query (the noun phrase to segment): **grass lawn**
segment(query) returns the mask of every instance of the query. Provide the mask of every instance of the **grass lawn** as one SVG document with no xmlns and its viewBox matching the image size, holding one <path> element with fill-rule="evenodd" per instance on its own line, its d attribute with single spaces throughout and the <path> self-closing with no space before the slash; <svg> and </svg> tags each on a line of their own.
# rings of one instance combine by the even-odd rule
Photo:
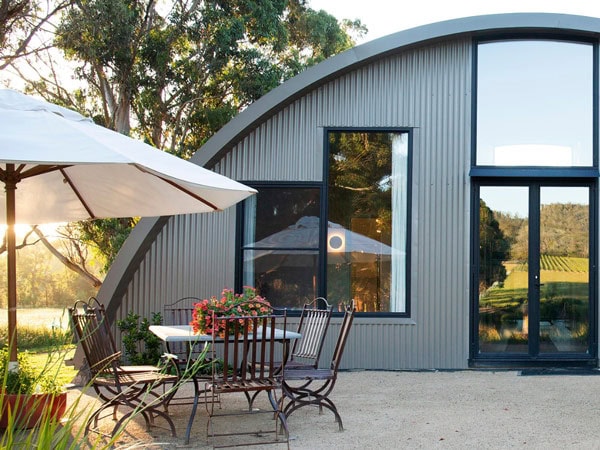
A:
<svg viewBox="0 0 600 450">
<path fill-rule="evenodd" d="M 23 324 L 35 327 L 47 327 L 45 328 L 59 327 L 66 330 L 69 326 L 69 322 L 66 308 L 17 308 L 17 327 Z M 7 309 L 0 309 L 0 327 L 7 326 L 8 320 L 8 316 Z"/>
<path fill-rule="evenodd" d="M 71 359 L 75 351 L 75 345 L 62 345 L 66 342 L 70 342 L 70 338 L 65 338 L 64 333 L 68 328 L 68 319 L 64 308 L 34 308 L 30 309 L 17 309 L 17 327 L 19 335 L 18 342 L 20 351 L 27 350 L 33 366 L 41 371 L 47 372 L 53 375 L 63 384 L 70 384 L 78 372 L 74 367 L 65 365 L 63 361 Z M 0 309 L 0 344 L 5 345 L 8 316 L 6 309 Z"/>
<path fill-rule="evenodd" d="M 30 359 L 33 365 L 37 368 L 55 376 L 56 380 L 60 382 L 60 384 L 66 385 L 71 383 L 77 374 L 77 370 L 72 366 L 68 366 L 64 364 L 64 361 L 72 358 L 75 351 L 75 346 L 70 346 L 58 351 L 46 352 L 37 352 L 33 350 L 29 352 Z"/>
</svg>

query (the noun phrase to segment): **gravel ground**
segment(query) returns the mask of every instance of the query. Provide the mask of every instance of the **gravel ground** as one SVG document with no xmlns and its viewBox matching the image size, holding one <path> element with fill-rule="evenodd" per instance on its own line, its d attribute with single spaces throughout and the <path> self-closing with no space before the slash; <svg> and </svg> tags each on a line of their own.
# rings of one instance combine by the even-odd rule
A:
<svg viewBox="0 0 600 450">
<path fill-rule="evenodd" d="M 302 408 L 289 417 L 290 449 L 370 449 L 389 448 L 496 449 L 520 448 L 537 449 L 600 449 L 600 399 L 597 394 L 600 383 L 600 377 L 588 375 L 550 375 L 524 376 L 518 371 L 357 371 L 340 373 L 332 397 L 342 417 L 345 430 L 340 433 L 331 413 L 318 414 L 317 408 Z M 138 418 L 127 426 L 127 430 L 118 443 L 118 448 L 140 448 L 163 449 L 185 448 L 200 449 L 208 448 L 206 436 L 206 411 L 199 405 L 190 445 L 184 445 L 183 438 L 189 414 L 189 405 L 170 408 L 179 436 L 173 439 L 164 428 L 147 432 L 142 420 Z M 246 400 L 235 393 L 223 398 L 222 411 L 243 408 Z M 224 425 L 241 427 L 249 418 L 235 418 Z M 265 395 L 258 399 L 258 408 L 269 408 Z M 271 426 L 270 415 L 258 415 L 266 426 Z M 85 396 L 82 408 L 95 399 Z M 74 398 L 81 392 L 74 390 L 70 395 Z M 104 419 L 108 430 L 112 420 Z M 287 448 L 284 444 L 268 448 Z M 181 393 L 189 392 L 187 385 Z"/>
</svg>

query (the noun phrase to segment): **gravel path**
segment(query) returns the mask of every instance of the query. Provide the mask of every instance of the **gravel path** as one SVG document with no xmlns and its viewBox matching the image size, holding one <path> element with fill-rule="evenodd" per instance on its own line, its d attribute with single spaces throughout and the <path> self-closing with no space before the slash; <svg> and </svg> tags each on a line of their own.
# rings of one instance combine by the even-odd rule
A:
<svg viewBox="0 0 600 450">
<path fill-rule="evenodd" d="M 600 449 L 600 398 L 597 394 L 600 387 L 600 377 L 587 375 L 562 375 L 522 376 L 518 371 L 427 371 L 423 372 L 357 371 L 340 373 L 332 398 L 337 405 L 344 422 L 345 431 L 340 432 L 330 413 L 319 415 L 317 409 L 305 408 L 294 413 L 289 419 L 291 449 L 379 449 L 383 448 L 500 449 L 517 448 L 540 449 Z M 186 446 L 182 443 L 190 407 L 179 406 L 170 410 L 177 426 L 178 438 L 171 438 L 165 430 L 145 431 L 142 420 L 138 419 L 128 425 L 127 432 L 119 442 L 120 448 L 142 448 L 163 449 L 186 448 L 201 449 L 210 448 L 206 441 L 206 413 L 201 405 L 193 427 L 191 445 Z M 233 394 L 224 398 L 223 409 L 244 408 L 245 400 Z M 268 408 L 266 400 L 260 398 L 259 407 Z M 266 415 L 259 415 L 263 421 L 270 422 Z M 284 444 L 268 448 L 287 448 Z M 230 422 L 234 426 L 242 426 L 237 422 Z"/>
</svg>

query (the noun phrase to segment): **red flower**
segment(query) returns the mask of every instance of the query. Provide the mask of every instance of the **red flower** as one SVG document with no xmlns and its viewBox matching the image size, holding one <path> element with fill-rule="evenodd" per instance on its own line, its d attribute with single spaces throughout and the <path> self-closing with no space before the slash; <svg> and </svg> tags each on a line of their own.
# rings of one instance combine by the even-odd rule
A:
<svg viewBox="0 0 600 450">
<path fill-rule="evenodd" d="M 214 325 L 212 317 L 231 317 L 256 316 L 269 313 L 271 308 L 270 304 L 265 298 L 258 295 L 254 287 L 244 286 L 242 294 L 236 294 L 231 290 L 226 288 L 222 291 L 220 300 L 213 296 L 208 299 L 204 299 L 194 305 L 193 315 L 191 325 L 194 333 L 199 334 L 224 333 L 224 323 L 216 320 Z"/>
</svg>

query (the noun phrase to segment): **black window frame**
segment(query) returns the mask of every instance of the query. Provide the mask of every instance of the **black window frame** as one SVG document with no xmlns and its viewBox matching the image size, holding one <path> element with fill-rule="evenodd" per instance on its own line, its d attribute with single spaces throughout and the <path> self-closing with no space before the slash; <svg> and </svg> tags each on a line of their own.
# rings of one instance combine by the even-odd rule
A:
<svg viewBox="0 0 600 450">
<path fill-rule="evenodd" d="M 471 214 L 470 225 L 471 229 L 470 272 L 470 309 L 469 366 L 520 363 L 540 364 L 527 357 L 513 359 L 491 355 L 478 355 L 478 276 L 479 250 L 474 244 L 479 241 L 479 190 L 481 186 L 492 185 L 514 185 L 536 183 L 547 183 L 554 184 L 559 178 L 566 185 L 575 185 L 581 183 L 590 187 L 590 277 L 590 357 L 574 358 L 576 362 L 597 364 L 598 358 L 598 272 L 598 181 L 600 174 L 598 169 L 599 137 L 599 87 L 600 81 L 599 56 L 600 40 L 586 36 L 581 36 L 562 33 L 500 33 L 475 37 L 472 42 L 471 113 L 471 155 L 469 177 L 471 185 Z M 484 43 L 527 40 L 568 42 L 592 45 L 593 50 L 592 73 L 593 86 L 592 127 L 592 166 L 549 167 L 539 166 L 477 166 L 477 98 L 478 76 L 478 45 Z M 570 357 L 553 356 L 552 363 L 564 359 L 567 364 L 575 362 Z"/>
<path fill-rule="evenodd" d="M 244 244 L 245 201 L 241 201 L 236 206 L 235 260 L 234 273 L 234 284 L 236 292 L 242 292 L 243 284 L 242 273 L 243 275 L 243 252 L 248 249 Z M 323 194 L 323 182 L 306 182 L 300 181 L 296 182 L 290 181 L 243 181 L 241 182 L 259 191 L 263 188 L 275 189 L 279 188 L 284 189 L 288 188 L 293 189 L 293 188 L 318 189 L 320 192 L 321 203 L 320 208 L 320 214 L 323 215 L 323 208 L 322 204 Z M 291 309 L 287 312 L 292 316 L 300 316 L 300 310 Z M 320 240 L 318 252 L 321 254 L 323 245 L 322 240 Z M 319 286 L 318 292 L 321 291 Z"/>
<path fill-rule="evenodd" d="M 319 270 L 317 288 L 318 295 L 326 297 L 327 289 L 326 251 L 328 212 L 329 146 L 328 136 L 330 132 L 365 132 L 388 133 L 406 133 L 408 137 L 407 199 L 406 248 L 406 271 L 405 275 L 406 289 L 406 307 L 404 312 L 356 312 L 360 317 L 393 318 L 411 318 L 410 254 L 411 228 L 412 165 L 413 129 L 408 127 L 325 127 L 323 131 L 323 175 L 321 181 L 264 181 L 242 180 L 241 182 L 258 190 L 262 188 L 318 188 L 320 192 L 320 217 Z M 243 245 L 244 239 L 245 202 L 239 202 L 236 209 L 235 266 L 234 284 L 236 291 L 242 290 L 242 254 L 245 249 Z M 289 315 L 298 315 L 300 311 L 291 311 Z M 343 313 L 335 313 L 340 316 Z"/>
<path fill-rule="evenodd" d="M 397 133 L 406 133 L 408 137 L 407 180 L 407 196 L 406 251 L 406 271 L 405 275 L 406 289 L 406 307 L 404 312 L 356 312 L 360 317 L 371 318 L 411 318 L 411 281 L 410 277 L 411 269 L 411 240 L 412 232 L 411 228 L 412 206 L 412 179 L 413 157 L 413 140 L 414 129 L 411 127 L 323 127 L 323 197 L 321 201 L 322 213 L 325 220 L 322 220 L 321 241 L 326 243 L 327 237 L 328 207 L 329 195 L 328 197 L 329 174 L 329 133 L 336 132 L 352 132 Z M 326 295 L 327 289 L 326 268 L 326 251 L 321 251 L 320 256 L 322 259 L 320 261 L 324 276 L 320 279 L 323 284 L 319 286 L 319 291 Z"/>
</svg>

